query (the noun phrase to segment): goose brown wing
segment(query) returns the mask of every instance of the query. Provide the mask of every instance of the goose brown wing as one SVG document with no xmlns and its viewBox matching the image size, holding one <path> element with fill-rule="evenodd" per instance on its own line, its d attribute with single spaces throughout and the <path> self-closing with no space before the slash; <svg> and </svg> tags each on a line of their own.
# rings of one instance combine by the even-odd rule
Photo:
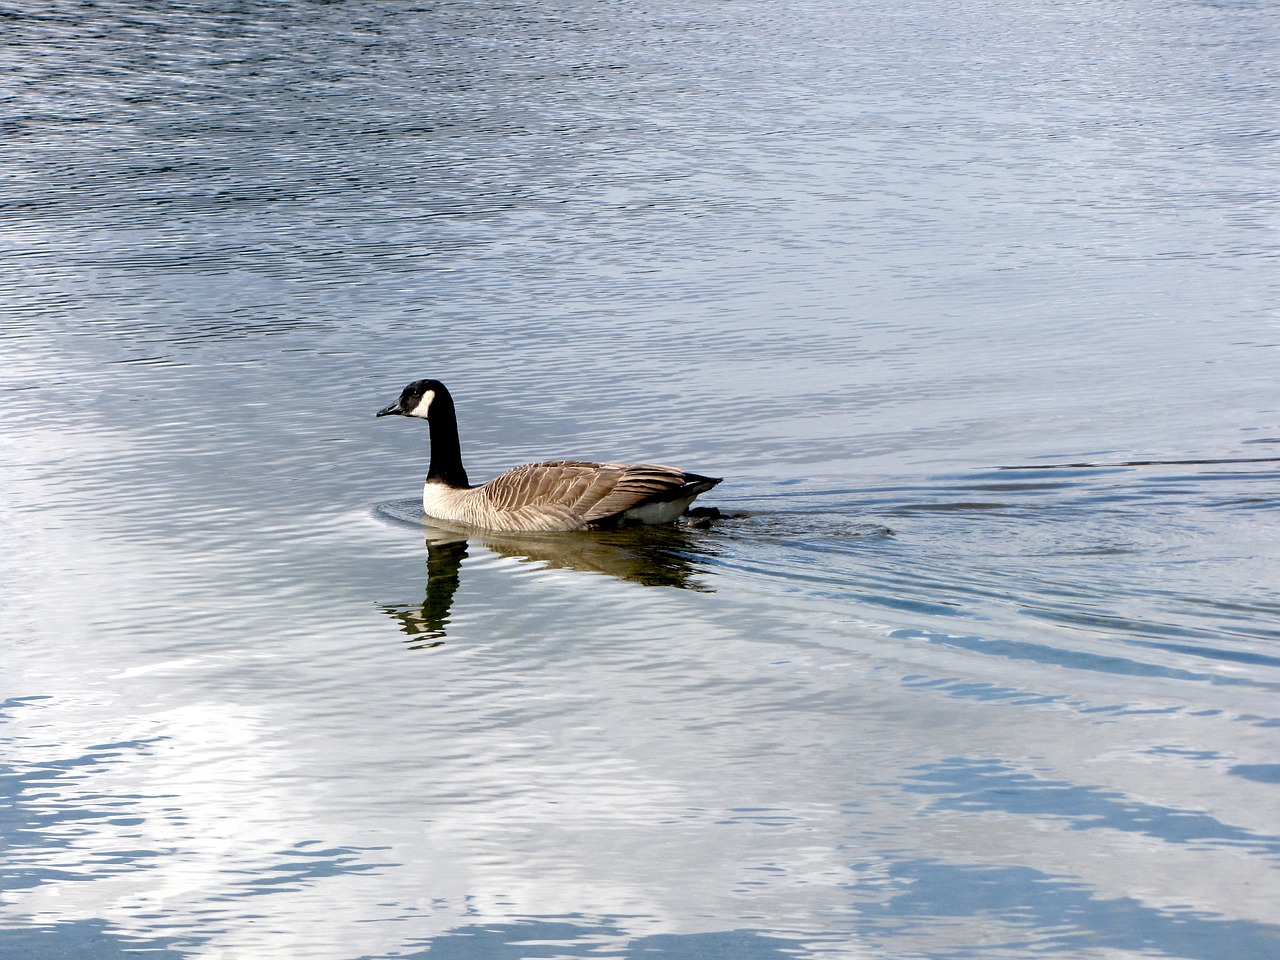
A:
<svg viewBox="0 0 1280 960">
<path fill-rule="evenodd" d="M 588 522 L 598 521 L 623 512 L 646 502 L 671 500 L 695 491 L 685 489 L 694 481 L 709 479 L 688 474 L 679 469 L 663 465 L 647 464 L 625 465 L 608 492 L 590 507 L 584 519 Z"/>
<path fill-rule="evenodd" d="M 476 490 L 483 493 L 495 527 L 513 529 L 570 530 L 588 522 L 585 515 L 593 505 L 606 495 L 626 468 L 622 465 L 577 461 L 549 461 L 515 467 Z"/>
<path fill-rule="evenodd" d="M 519 523 L 523 529 L 568 530 L 615 515 L 647 501 L 671 499 L 680 494 L 688 482 L 702 479 L 671 467 L 648 464 L 632 465 L 575 461 L 548 461 L 514 468 L 477 489 L 483 492 L 493 517 L 503 517 L 502 527 Z"/>
</svg>

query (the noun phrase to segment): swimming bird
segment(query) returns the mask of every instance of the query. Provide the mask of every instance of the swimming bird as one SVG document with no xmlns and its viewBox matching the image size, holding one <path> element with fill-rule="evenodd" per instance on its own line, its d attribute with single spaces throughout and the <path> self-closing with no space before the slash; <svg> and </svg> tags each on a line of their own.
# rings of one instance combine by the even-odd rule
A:
<svg viewBox="0 0 1280 960">
<path fill-rule="evenodd" d="M 483 484 L 471 486 L 462 462 L 454 399 L 440 380 L 422 379 L 405 386 L 398 399 L 378 412 L 376 416 L 400 415 L 429 421 L 431 437 L 431 460 L 423 491 L 423 511 L 429 518 L 497 531 L 532 532 L 611 528 L 624 525 L 665 523 L 677 519 L 696 497 L 722 481 L 664 465 L 607 463 L 567 460 L 544 461 L 516 467 Z"/>
</svg>

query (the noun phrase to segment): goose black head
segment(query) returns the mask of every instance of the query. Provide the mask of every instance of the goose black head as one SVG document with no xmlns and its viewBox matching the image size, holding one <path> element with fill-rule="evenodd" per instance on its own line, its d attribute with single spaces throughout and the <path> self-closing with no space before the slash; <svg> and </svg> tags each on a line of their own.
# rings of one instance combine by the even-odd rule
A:
<svg viewBox="0 0 1280 960">
<path fill-rule="evenodd" d="M 396 401 L 379 411 L 375 416 L 397 415 L 429 419 L 432 404 L 438 397 L 449 398 L 448 392 L 441 382 L 431 379 L 425 379 L 411 383 L 405 387 Z"/>
</svg>

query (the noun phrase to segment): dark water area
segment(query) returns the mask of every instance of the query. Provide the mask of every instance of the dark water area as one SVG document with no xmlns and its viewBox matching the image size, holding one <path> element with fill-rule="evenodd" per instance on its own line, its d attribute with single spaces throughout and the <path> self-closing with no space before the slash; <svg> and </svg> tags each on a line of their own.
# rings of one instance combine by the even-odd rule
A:
<svg viewBox="0 0 1280 960">
<path fill-rule="evenodd" d="M 1270 958 L 1280 954 L 1280 322 L 1277 271 L 1280 11 L 1271 3 L 906 3 L 291 2 L 0 3 L 0 956 L 7 958 L 711 958 Z M 723 513 L 714 524 L 512 537 L 444 529 L 420 516 L 429 437 L 422 424 L 373 417 L 408 381 L 431 375 L 453 388 L 472 479 L 552 456 L 666 462 L 727 479 L 701 499 Z"/>
</svg>

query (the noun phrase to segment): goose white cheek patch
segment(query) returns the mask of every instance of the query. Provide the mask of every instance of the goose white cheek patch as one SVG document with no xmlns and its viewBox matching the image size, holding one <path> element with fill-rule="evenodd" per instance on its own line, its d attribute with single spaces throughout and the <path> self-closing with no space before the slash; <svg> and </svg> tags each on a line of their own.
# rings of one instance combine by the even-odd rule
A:
<svg viewBox="0 0 1280 960">
<path fill-rule="evenodd" d="M 428 390 L 423 395 L 414 408 L 409 412 L 411 416 L 422 418 L 427 418 L 430 407 L 435 395 L 434 391 Z"/>
</svg>

